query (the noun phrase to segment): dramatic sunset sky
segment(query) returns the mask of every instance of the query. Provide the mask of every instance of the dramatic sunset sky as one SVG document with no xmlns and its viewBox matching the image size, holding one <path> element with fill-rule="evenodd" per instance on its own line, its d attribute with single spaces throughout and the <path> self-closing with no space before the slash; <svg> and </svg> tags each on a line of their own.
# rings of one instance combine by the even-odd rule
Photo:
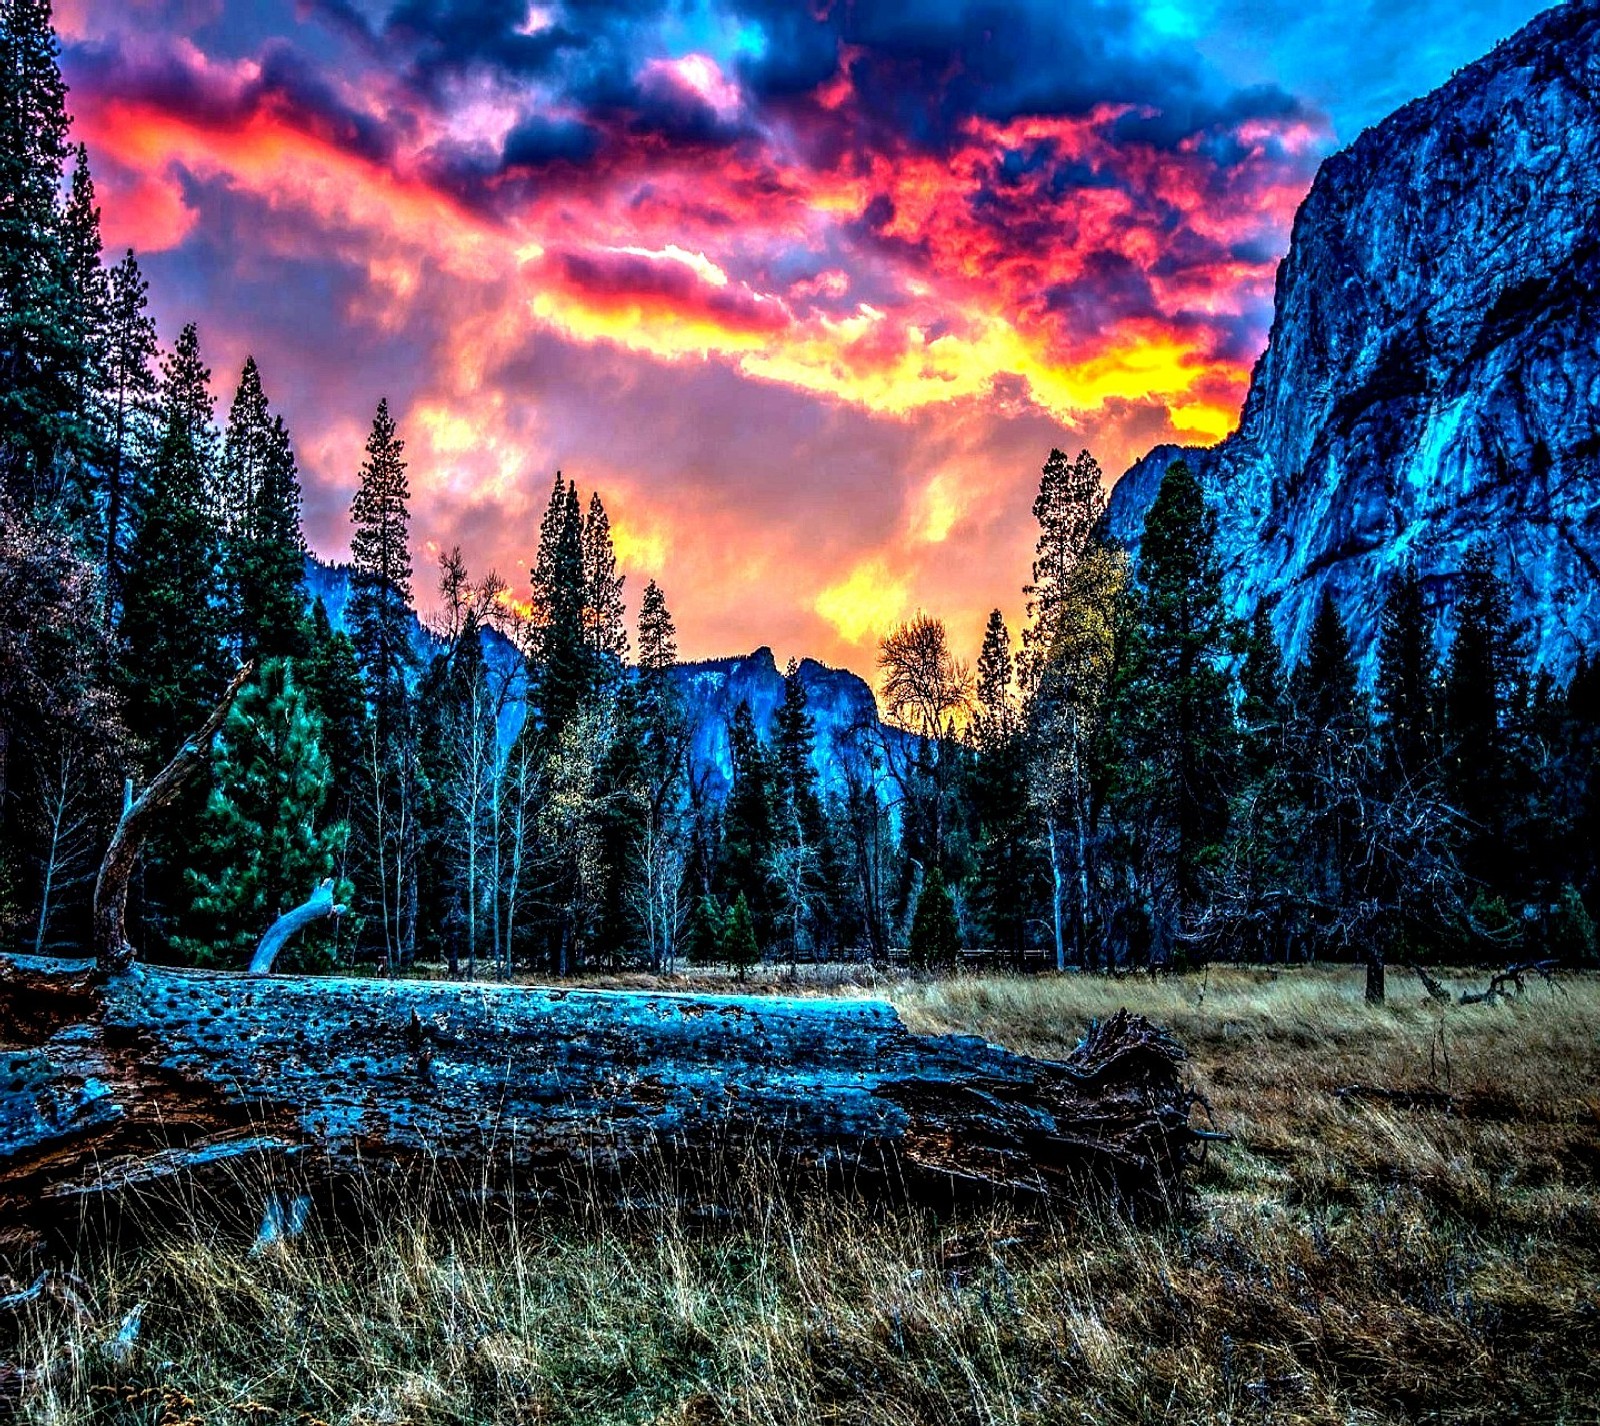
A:
<svg viewBox="0 0 1600 1426">
<path fill-rule="evenodd" d="M 687 657 L 748 651 L 761 643 L 869 671 L 881 629 L 920 606 L 944 615 L 969 655 L 991 606 L 1018 617 L 1038 469 L 1050 446 L 1089 446 L 1112 476 L 1158 440 L 1212 441 L 1230 429 L 1268 327 L 1274 269 L 1319 158 L 1510 33 L 1540 7 L 1511 1 L 1027 0 L 1012 4 L 886 0 L 57 0 L 77 133 L 89 143 L 112 256 L 131 244 L 145 263 L 164 340 L 194 318 L 224 406 L 248 352 L 297 438 L 312 547 L 331 558 L 347 553 L 346 513 L 376 399 L 388 395 L 409 445 L 419 596 L 431 595 L 437 550 L 459 542 L 476 573 L 492 565 L 520 590 L 556 467 L 607 498 L 632 601 L 652 574 L 666 588 Z"/>
</svg>

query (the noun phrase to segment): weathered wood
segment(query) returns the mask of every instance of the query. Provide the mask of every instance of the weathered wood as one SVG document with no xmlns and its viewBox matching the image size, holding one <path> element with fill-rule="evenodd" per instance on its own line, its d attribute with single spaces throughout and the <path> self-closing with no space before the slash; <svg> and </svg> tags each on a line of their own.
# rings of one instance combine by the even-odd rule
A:
<svg viewBox="0 0 1600 1426">
<path fill-rule="evenodd" d="M 329 879 L 319 884 L 307 901 L 287 912 L 276 920 L 261 940 L 249 966 L 250 974 L 263 975 L 271 972 L 277 956 L 290 938 L 301 930 L 319 920 L 342 916 L 347 908 L 334 902 L 333 880 Z"/>
<path fill-rule="evenodd" d="M 867 1001 L 630 993 L 305 977 L 260 977 L 136 967 L 106 978 L 91 963 L 0 956 L 0 1211 L 59 1213 L 65 1203 L 177 1176 L 285 1156 L 322 1177 L 453 1164 L 464 1182 L 517 1191 L 579 1172 L 621 1174 L 665 1160 L 680 1166 L 736 1164 L 752 1148 L 837 1181 L 897 1184 L 931 1200 L 969 1191 L 1070 1195 L 1099 1188 L 1168 1207 L 1182 1201 L 1185 1170 L 1203 1138 L 1188 1123 L 1196 1098 L 1181 1082 L 1182 1051 L 1152 1024 L 1123 1012 L 1095 1026 L 1066 1063 L 1036 1061 L 969 1037 L 913 1035 L 888 1004 Z"/>
<path fill-rule="evenodd" d="M 106 975 L 126 971 L 134 959 L 134 951 L 126 936 L 125 921 L 128 885 L 143 844 L 159 814 L 169 806 L 209 756 L 210 742 L 225 720 L 241 688 L 254 671 L 253 661 L 240 668 L 221 700 L 198 732 L 188 740 L 136 799 L 129 783 L 121 818 L 110 841 L 98 875 L 93 900 L 93 946 L 101 969 Z"/>
</svg>

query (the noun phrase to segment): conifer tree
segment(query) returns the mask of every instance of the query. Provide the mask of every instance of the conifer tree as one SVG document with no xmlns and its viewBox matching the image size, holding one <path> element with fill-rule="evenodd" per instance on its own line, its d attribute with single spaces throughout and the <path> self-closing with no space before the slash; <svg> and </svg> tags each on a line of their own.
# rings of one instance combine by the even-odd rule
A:
<svg viewBox="0 0 1600 1426">
<path fill-rule="evenodd" d="M 646 675 L 659 675 L 670 671 L 677 661 L 676 628 L 660 587 L 653 578 L 648 584 L 642 597 L 638 625 L 639 653 L 639 667 Z"/>
<path fill-rule="evenodd" d="M 218 435 L 215 422 L 215 405 L 210 389 L 211 372 L 202 359 L 197 328 L 190 322 L 181 331 L 172 351 L 163 361 L 161 367 L 160 407 L 163 429 L 177 429 L 187 441 L 201 475 L 213 523 L 221 519 L 217 494 L 217 461 Z"/>
<path fill-rule="evenodd" d="M 6 0 L 0 7 L 0 490 L 22 508 L 50 495 L 55 486 L 58 458 L 79 424 L 84 322 L 76 304 L 63 237 L 60 194 L 67 152 L 67 116 L 49 0 Z"/>
<path fill-rule="evenodd" d="M 1437 661 L 1434 649 L 1434 631 L 1427 611 L 1421 579 L 1415 565 L 1408 564 L 1388 591 L 1381 618 L 1376 685 L 1376 707 L 1382 725 L 1384 750 L 1391 772 L 1403 776 L 1415 776 L 1435 758 L 1437 750 Z"/>
<path fill-rule="evenodd" d="M 219 573 L 220 542 L 209 499 L 210 401 L 194 328 L 190 325 L 167 366 L 161 397 L 162 439 L 129 558 L 118 637 L 130 728 L 145 744 L 147 762 L 159 767 L 206 714 L 225 682 L 219 605 L 214 595 Z"/>
<path fill-rule="evenodd" d="M 1186 462 L 1171 465 L 1148 515 L 1140 548 L 1138 614 L 1118 678 L 1117 717 L 1128 761 L 1121 775 L 1125 810 L 1150 858 L 1149 869 L 1160 891 L 1151 953 L 1160 959 L 1187 930 L 1207 899 L 1207 871 L 1227 829 L 1235 756 L 1235 731 L 1223 658 L 1231 642 L 1215 545 L 1216 519 Z"/>
<path fill-rule="evenodd" d="M 364 673 L 372 720 L 363 759 L 359 824 L 375 874 L 371 886 L 387 967 L 410 964 L 415 954 L 419 904 L 419 802 L 422 795 L 413 745 L 407 675 L 415 660 L 409 637 L 411 628 L 412 566 L 409 548 L 409 497 L 404 450 L 386 400 L 379 401 L 351 511 L 354 528 L 352 539 L 353 589 L 350 612 L 354 648 Z"/>
<path fill-rule="evenodd" d="M 773 918 L 769 868 L 774 842 L 771 771 L 749 704 L 741 699 L 729 728 L 732 782 L 723 811 L 722 847 L 718 876 L 724 902 L 729 903 L 742 896 L 754 920 L 757 938 L 763 945 L 771 941 Z"/>
<path fill-rule="evenodd" d="M 754 915 L 746 896 L 741 892 L 735 899 L 724 924 L 721 945 L 722 954 L 727 963 L 737 968 L 739 978 L 743 981 L 749 968 L 759 963 L 761 956 Z"/>
<path fill-rule="evenodd" d="M 1306 658 L 1295 678 L 1295 699 L 1300 713 L 1315 729 L 1327 735 L 1348 738 L 1356 717 L 1358 702 L 1357 673 L 1349 634 L 1328 587 L 1324 584 L 1308 638 Z"/>
<path fill-rule="evenodd" d="M 1287 710 L 1287 686 L 1282 654 L 1272 621 L 1270 605 L 1262 601 L 1253 614 L 1240 667 L 1240 717 L 1242 740 L 1248 772 L 1258 778 L 1270 772 L 1280 753 Z"/>
<path fill-rule="evenodd" d="M 308 655 L 299 665 L 299 684 L 322 723 L 321 746 L 328 761 L 331 807 L 336 821 L 350 823 L 353 819 L 350 801 L 363 765 L 367 708 L 361 673 L 349 635 L 333 629 L 320 596 L 312 607 Z"/>
<path fill-rule="evenodd" d="M 104 498 L 102 562 L 105 586 L 103 621 L 110 628 L 119 609 L 127 551 L 137 522 L 148 471 L 159 440 L 155 417 L 157 335 L 154 322 L 147 314 L 149 288 L 131 250 L 107 277 L 107 319 L 102 388 L 99 394 Z"/>
<path fill-rule="evenodd" d="M 391 753 L 391 740 L 400 733 L 406 695 L 405 674 L 415 661 L 409 637 L 411 625 L 412 565 L 409 547 L 409 496 L 404 449 L 386 399 L 379 402 L 351 510 L 354 533 L 352 538 L 353 592 L 350 609 L 352 641 L 368 680 L 369 696 L 378 721 L 379 739 Z"/>
<path fill-rule="evenodd" d="M 946 969 L 954 967 L 960 956 L 960 935 L 953 902 L 941 871 L 936 866 L 928 872 L 918 898 L 910 934 L 908 951 L 911 965 L 923 969 Z"/>
<path fill-rule="evenodd" d="M 774 844 L 770 863 L 792 953 L 797 954 L 807 935 L 815 942 L 828 940 L 837 924 L 839 911 L 835 891 L 840 879 L 839 860 L 826 823 L 814 758 L 815 725 L 808 707 L 808 695 L 797 663 L 791 659 L 784 675 L 784 696 L 776 715 L 772 758 L 774 829 Z"/>
<path fill-rule="evenodd" d="M 1030 624 L 1024 635 L 1024 682 L 1030 686 L 1048 652 L 1061 604 L 1066 599 L 1070 574 L 1088 545 L 1105 508 L 1103 473 L 1092 455 L 1085 449 L 1072 462 L 1058 449 L 1052 449 L 1044 466 L 1032 512 L 1039 526 L 1031 581 L 1025 589 Z"/>
<path fill-rule="evenodd" d="M 566 726 L 589 699 L 595 687 L 595 660 L 585 627 L 588 593 L 584 563 L 582 512 L 575 484 L 558 486 L 551 503 L 542 532 L 540 558 L 536 566 L 535 607 L 543 611 L 543 622 L 535 632 L 536 679 L 541 720 L 551 745 L 558 744 Z"/>
<path fill-rule="evenodd" d="M 193 910 L 179 948 L 193 962 L 239 968 L 247 962 L 258 939 L 277 916 L 305 900 L 320 881 L 332 875 L 348 829 L 325 816 L 330 784 L 329 764 L 321 745 L 321 720 L 297 684 L 289 663 L 277 659 L 265 662 L 253 682 L 240 693 L 217 740 L 213 757 L 213 790 L 203 817 L 189 838 Z M 302 965 L 324 961 L 331 931 L 309 932 L 298 954 Z"/>
<path fill-rule="evenodd" d="M 1525 672 L 1522 624 L 1513 618 L 1509 591 L 1497 572 L 1489 543 L 1482 539 L 1469 548 L 1455 600 L 1456 625 L 1444 682 L 1447 782 L 1454 805 L 1464 814 L 1470 828 L 1463 863 L 1483 887 L 1510 890 L 1519 869 L 1508 832 L 1524 790 L 1519 783 L 1517 731 Z"/>
<path fill-rule="evenodd" d="M 582 553 L 585 593 L 584 624 L 590 649 L 602 663 L 622 663 L 628 656 L 628 638 L 623 593 L 625 578 L 618 571 L 610 524 L 600 495 L 597 491 L 592 494 L 582 533 Z"/>
<path fill-rule="evenodd" d="M 1027 849 L 1027 764 L 1013 689 L 1014 666 L 1009 633 L 998 608 L 989 617 L 977 665 L 977 712 L 970 731 L 974 754 L 971 784 L 976 866 L 975 897 L 977 913 L 994 944 L 1019 959 L 1024 948 L 1030 871 Z"/>
<path fill-rule="evenodd" d="M 109 337 L 108 278 L 102 264 L 100 217 L 86 148 L 81 144 L 76 148 L 68 197 L 62 217 L 62 246 L 66 291 L 65 314 L 75 355 L 70 418 L 65 426 L 62 479 L 66 481 L 73 515 L 84 526 L 89 526 L 94 497 L 95 469 L 102 458 L 96 425 L 98 392 L 104 380 Z"/>
<path fill-rule="evenodd" d="M 243 658 L 299 655 L 305 651 L 305 548 L 300 522 L 300 489 L 292 445 L 281 417 L 271 414 L 254 358 L 247 359 L 230 413 L 222 459 L 225 567 L 230 609 L 230 634 Z"/>
</svg>

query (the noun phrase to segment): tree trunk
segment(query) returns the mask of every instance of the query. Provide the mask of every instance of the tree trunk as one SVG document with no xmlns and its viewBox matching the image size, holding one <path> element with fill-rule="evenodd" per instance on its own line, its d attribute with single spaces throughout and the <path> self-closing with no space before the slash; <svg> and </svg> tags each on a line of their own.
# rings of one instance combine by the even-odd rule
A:
<svg viewBox="0 0 1600 1426">
<path fill-rule="evenodd" d="M 1366 968 L 1365 999 L 1368 1004 L 1384 1004 L 1386 994 L 1386 967 L 1382 950 L 1375 945 L 1369 949 Z"/>
<path fill-rule="evenodd" d="M 196 735 L 188 739 L 169 764 L 158 773 L 144 793 L 135 798 L 129 783 L 123 812 L 101 865 L 93 900 L 93 933 L 95 953 L 103 974 L 125 971 L 133 962 L 134 951 L 126 936 L 125 923 L 128 884 L 151 826 L 208 758 L 212 738 L 224 722 L 238 693 L 255 669 L 253 661 L 241 667 L 216 708 Z"/>
<path fill-rule="evenodd" d="M 62 1219 L 95 1196 L 203 1179 L 216 1167 L 291 1157 L 317 1184 L 408 1170 L 469 1192 L 513 1195 L 673 1166 L 691 1178 L 733 1173 L 752 1151 L 829 1183 L 885 1186 L 935 1204 L 967 1193 L 1024 1193 L 1067 1198 L 1104 1191 L 1158 1210 L 1180 1204 L 1198 1133 L 1188 1123 L 1196 1096 L 1180 1081 L 1181 1050 L 1159 1029 L 1125 1011 L 1095 1026 L 1067 1063 L 1038 1062 L 968 1037 L 912 1035 L 889 1005 L 864 1001 L 568 991 L 411 981 L 255 976 L 136 967 L 105 977 L 89 962 L 0 956 L 0 1214 Z"/>
<path fill-rule="evenodd" d="M 1048 834 L 1052 880 L 1052 918 L 1057 972 L 1064 973 L 1067 967 L 1063 925 L 1063 901 L 1064 879 L 1060 863 L 1058 826 L 1053 818 L 1048 822 Z"/>
</svg>

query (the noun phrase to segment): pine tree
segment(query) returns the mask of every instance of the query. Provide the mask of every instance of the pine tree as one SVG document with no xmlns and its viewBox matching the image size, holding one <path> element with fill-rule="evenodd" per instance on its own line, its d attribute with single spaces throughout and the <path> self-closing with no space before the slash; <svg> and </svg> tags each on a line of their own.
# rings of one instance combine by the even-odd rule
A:
<svg viewBox="0 0 1600 1426">
<path fill-rule="evenodd" d="M 1309 634 L 1306 658 L 1295 677 L 1295 700 L 1301 717 L 1309 721 L 1312 727 L 1329 736 L 1348 737 L 1358 712 L 1357 673 L 1349 634 L 1328 587 L 1324 585 Z"/>
<path fill-rule="evenodd" d="M 192 325 L 188 327 L 168 368 L 161 399 L 162 440 L 130 554 L 118 633 L 121 669 L 131 731 L 145 742 L 147 762 L 159 768 L 208 712 L 226 681 L 218 603 L 214 596 L 219 574 L 219 538 L 208 497 L 209 395 Z"/>
<path fill-rule="evenodd" d="M 155 421 L 157 335 L 154 321 L 147 315 L 148 287 L 131 250 L 108 276 L 106 341 L 102 387 L 99 395 L 104 497 L 102 564 L 105 584 L 103 623 L 111 628 L 120 607 L 125 563 L 159 437 Z"/>
<path fill-rule="evenodd" d="M 211 372 L 202 359 L 196 325 L 189 322 L 181 331 L 171 354 L 162 361 L 160 405 L 163 430 L 178 429 L 192 449 L 194 459 L 202 477 L 210 515 L 214 522 L 221 518 L 217 496 L 217 460 L 218 442 L 214 402 L 210 389 Z"/>
<path fill-rule="evenodd" d="M 1240 667 L 1240 718 L 1243 748 L 1248 772 L 1257 779 L 1268 773 L 1281 753 L 1287 706 L 1287 685 L 1281 650 L 1272 621 L 1270 606 L 1265 602 L 1258 604 L 1253 616 Z"/>
<path fill-rule="evenodd" d="M 177 948 L 194 963 L 239 967 L 246 963 L 258 939 L 275 918 L 305 899 L 321 880 L 332 875 L 348 829 L 324 817 L 330 785 L 330 767 L 321 746 L 322 721 L 297 685 L 288 661 L 270 659 L 236 701 L 214 747 L 213 790 L 204 815 L 190 837 L 193 906 L 187 934 Z M 331 932 L 308 933 L 297 954 L 301 965 L 325 965 Z"/>
<path fill-rule="evenodd" d="M 415 661 L 411 645 L 412 564 L 409 549 L 409 496 L 404 449 L 386 400 L 379 401 L 351 509 L 353 585 L 350 613 L 353 646 L 365 673 L 381 741 L 390 753 L 392 739 L 399 734 L 406 697 L 405 674 Z"/>
<path fill-rule="evenodd" d="M 830 940 L 839 916 L 836 891 L 840 878 L 837 854 L 829 835 L 814 758 L 815 725 L 808 707 L 808 695 L 797 663 L 791 659 L 784 675 L 784 696 L 776 715 L 772 759 L 774 843 L 770 864 L 792 953 L 797 954 L 808 934 L 815 943 Z"/>
<path fill-rule="evenodd" d="M 723 811 L 722 850 L 717 876 L 725 903 L 741 896 L 746 902 L 762 945 L 770 941 L 773 927 L 772 898 L 768 870 L 774 846 L 774 832 L 770 765 L 748 703 L 740 700 L 729 728 L 732 783 Z"/>
<path fill-rule="evenodd" d="M 300 489 L 292 445 L 282 419 L 271 414 L 254 358 L 247 359 L 230 414 L 222 458 L 225 570 L 230 609 L 230 633 L 242 658 L 292 656 L 305 652 L 305 547 L 300 524 Z"/>
<path fill-rule="evenodd" d="M 1228 680 L 1221 661 L 1232 643 L 1215 547 L 1216 519 L 1186 462 L 1171 465 L 1147 517 L 1140 548 L 1138 614 L 1118 676 L 1116 718 L 1129 762 L 1122 772 L 1122 795 L 1138 841 L 1151 850 L 1150 870 L 1162 892 L 1151 953 L 1159 959 L 1188 928 L 1207 898 L 1207 872 L 1227 830 L 1236 746 Z"/>
<path fill-rule="evenodd" d="M 1092 455 L 1085 449 L 1071 463 L 1060 449 L 1052 449 L 1042 470 L 1040 486 L 1032 510 L 1039 527 L 1031 581 L 1025 589 L 1030 624 L 1024 635 L 1025 683 L 1030 684 L 1047 656 L 1072 570 L 1090 542 L 1105 508 L 1103 473 Z"/>
<path fill-rule="evenodd" d="M 1003 739 L 1014 729 L 1016 708 L 1013 694 L 1014 664 L 1009 633 L 1000 610 L 995 608 L 988 618 L 977 664 L 977 714 L 974 720 L 974 730 L 980 742 Z"/>
<path fill-rule="evenodd" d="M 84 321 L 76 302 L 63 237 L 60 195 L 67 153 L 67 116 L 49 0 L 7 0 L 0 8 L 0 491 L 23 508 L 54 493 L 60 456 L 80 424 Z"/>
<path fill-rule="evenodd" d="M 1027 848 L 1027 772 L 1025 748 L 1013 692 L 1014 665 L 1009 634 L 998 608 L 989 617 L 978 662 L 978 710 L 970 731 L 974 760 L 969 793 L 974 821 L 976 874 L 974 887 L 976 911 L 993 942 L 1019 960 L 1024 948 L 1031 868 Z"/>
<path fill-rule="evenodd" d="M 1414 565 L 1408 565 L 1388 591 L 1381 618 L 1376 686 L 1376 707 L 1382 724 L 1385 753 L 1391 772 L 1402 777 L 1418 775 L 1437 755 L 1437 665 L 1432 624 L 1428 614 L 1420 575 Z"/>
<path fill-rule="evenodd" d="M 941 871 L 936 867 L 929 871 L 918 898 L 910 934 L 908 951 L 911 964 L 920 969 L 950 969 L 957 963 L 961 950 L 959 930 L 953 902 Z"/>
<path fill-rule="evenodd" d="M 535 645 L 534 654 L 539 656 L 543 632 L 550 624 L 553 614 L 556 549 L 567 517 L 568 495 L 566 482 L 558 469 L 551 493 L 541 520 L 538 546 L 531 574 L 531 620 Z"/>
<path fill-rule="evenodd" d="M 746 896 L 742 893 L 736 897 L 724 925 L 721 945 L 722 955 L 727 963 L 737 968 L 739 978 L 743 981 L 749 968 L 759 963 L 761 955 L 754 916 Z"/>
<path fill-rule="evenodd" d="M 597 490 L 592 495 L 582 534 L 582 553 L 585 593 L 584 624 L 590 649 L 603 664 L 620 663 L 629 655 L 623 592 L 625 577 L 618 572 L 610 525 L 600 494 Z"/>
<path fill-rule="evenodd" d="M 638 628 L 640 670 L 648 674 L 668 672 L 677 662 L 676 629 L 662 590 L 653 578 L 647 585 L 641 603 Z"/>
<path fill-rule="evenodd" d="M 353 583 L 350 616 L 355 651 L 364 673 L 372 720 L 360 783 L 357 826 L 376 874 L 370 888 L 375 898 L 370 908 L 382 930 L 385 962 L 390 969 L 410 963 L 415 953 L 419 908 L 419 802 L 425 791 L 418 781 L 407 674 L 416 661 L 411 643 L 412 566 L 408 543 L 409 511 L 404 448 L 385 399 L 377 408 L 351 510 Z"/>
<path fill-rule="evenodd" d="M 584 564 L 583 521 L 576 487 L 570 483 L 553 494 L 552 504 L 559 500 L 559 510 L 546 514 L 546 529 L 542 530 L 540 558 L 536 566 L 535 607 L 543 610 L 543 624 L 536 629 L 535 656 L 538 699 L 542 723 L 551 744 L 558 744 L 565 728 L 594 692 L 596 663 L 585 628 L 588 593 Z M 543 548 L 546 530 L 551 534 L 549 548 Z"/>
<path fill-rule="evenodd" d="M 1488 541 L 1477 541 L 1468 552 L 1455 601 L 1456 627 L 1444 684 L 1447 778 L 1452 800 L 1472 827 L 1463 861 L 1469 873 L 1486 887 L 1511 891 L 1520 869 L 1509 831 L 1523 793 L 1516 738 L 1524 676 L 1523 626 L 1513 618 L 1509 590 L 1498 575 Z"/>
<path fill-rule="evenodd" d="M 103 248 L 98 207 L 86 148 L 80 144 L 76 149 L 68 197 L 62 217 L 62 245 L 67 293 L 65 311 L 76 359 L 72 385 L 71 417 L 65 426 L 62 479 L 66 480 L 73 517 L 85 527 L 92 525 L 95 471 L 103 458 L 97 425 L 97 396 L 104 381 L 109 340 L 108 279 L 102 264 Z"/>
<path fill-rule="evenodd" d="M 361 674 L 351 639 L 344 632 L 333 629 L 320 596 L 312 606 L 308 657 L 297 663 L 300 685 L 322 724 L 321 746 L 329 764 L 330 798 L 336 821 L 349 823 L 353 818 L 350 803 L 365 757 L 367 709 Z"/>
</svg>

